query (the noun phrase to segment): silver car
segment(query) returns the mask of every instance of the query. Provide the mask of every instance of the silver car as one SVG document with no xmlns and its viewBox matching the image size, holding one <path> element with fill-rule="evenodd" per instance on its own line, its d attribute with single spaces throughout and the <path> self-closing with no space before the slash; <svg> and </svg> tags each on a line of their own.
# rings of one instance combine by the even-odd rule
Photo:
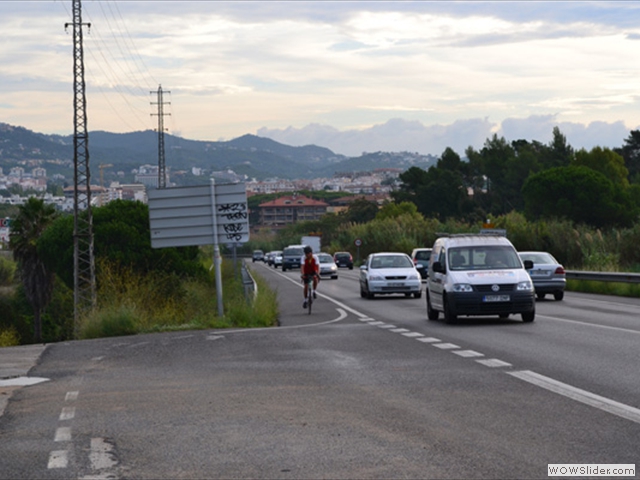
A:
<svg viewBox="0 0 640 480">
<path fill-rule="evenodd" d="M 412 295 L 416 298 L 421 298 L 422 288 L 421 278 L 411 258 L 403 253 L 390 252 L 388 253 L 376 253 L 369 255 L 360 269 L 360 295 L 364 298 L 372 298 L 378 294 L 403 294 L 408 297 Z"/>
<path fill-rule="evenodd" d="M 317 256 L 319 261 L 320 273 L 320 277 L 329 277 L 333 279 L 338 279 L 338 268 L 333 258 L 330 254 L 324 253 L 318 253 Z"/>
<path fill-rule="evenodd" d="M 555 300 L 559 301 L 563 299 L 566 285 L 566 274 L 564 268 L 549 252 L 533 251 L 518 253 L 523 262 L 527 260 L 533 261 L 533 268 L 528 271 L 534 286 L 535 292 L 538 299 L 543 299 L 547 293 L 553 294 Z"/>
</svg>

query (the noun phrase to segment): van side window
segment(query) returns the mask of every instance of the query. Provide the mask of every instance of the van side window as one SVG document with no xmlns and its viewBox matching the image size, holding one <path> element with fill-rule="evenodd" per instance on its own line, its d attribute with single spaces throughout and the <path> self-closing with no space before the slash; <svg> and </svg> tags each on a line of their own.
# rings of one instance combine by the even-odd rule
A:
<svg viewBox="0 0 640 480">
<path fill-rule="evenodd" d="M 438 260 L 444 268 L 447 265 L 446 260 L 446 253 L 444 248 L 443 247 L 440 251 L 440 256 L 439 254 Z"/>
</svg>

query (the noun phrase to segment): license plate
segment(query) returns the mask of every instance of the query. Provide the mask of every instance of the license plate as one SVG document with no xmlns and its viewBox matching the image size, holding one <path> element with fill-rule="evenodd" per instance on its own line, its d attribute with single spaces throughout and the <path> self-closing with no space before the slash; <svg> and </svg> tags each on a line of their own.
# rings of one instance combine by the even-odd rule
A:
<svg viewBox="0 0 640 480">
<path fill-rule="evenodd" d="M 510 301 L 510 296 L 508 295 L 487 295 L 483 297 L 483 301 L 486 302 L 506 302 Z"/>
<path fill-rule="evenodd" d="M 391 287 L 400 287 L 404 286 L 404 283 L 400 282 L 391 282 L 387 285 Z"/>
<path fill-rule="evenodd" d="M 531 270 L 530 273 L 531 276 L 546 276 L 548 275 L 548 271 L 544 270 Z"/>
</svg>

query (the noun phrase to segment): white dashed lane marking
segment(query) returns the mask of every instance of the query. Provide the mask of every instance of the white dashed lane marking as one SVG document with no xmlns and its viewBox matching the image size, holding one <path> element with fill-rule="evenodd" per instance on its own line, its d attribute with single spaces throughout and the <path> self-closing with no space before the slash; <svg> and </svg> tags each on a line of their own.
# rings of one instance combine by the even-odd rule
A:
<svg viewBox="0 0 640 480">
<path fill-rule="evenodd" d="M 460 356 L 464 358 L 478 357 L 482 357 L 485 355 L 484 354 L 471 350 L 457 350 L 452 352 L 453 353 Z"/>
<path fill-rule="evenodd" d="M 513 366 L 509 363 L 502 361 L 498 359 L 483 359 L 479 360 L 475 360 L 477 362 L 488 367 L 494 368 L 501 367 L 509 367 Z"/>
<path fill-rule="evenodd" d="M 640 424 L 640 409 L 591 393 L 534 372 L 526 371 L 510 371 L 504 372 L 514 377 L 529 383 L 579 402 Z M 443 350 L 448 350 L 457 355 L 464 358 L 471 358 L 484 357 L 482 353 L 471 350 L 464 350 L 459 346 L 451 343 L 443 342 L 439 339 L 432 337 L 426 337 L 420 333 L 403 328 L 397 328 L 367 317 L 360 320 L 382 328 L 389 328 L 389 332 L 400 333 L 404 336 L 415 339 Z M 490 368 L 501 368 L 512 367 L 512 364 L 494 358 L 492 359 L 475 359 L 476 362 Z"/>
<path fill-rule="evenodd" d="M 73 419 L 75 416 L 75 407 L 63 407 L 62 411 L 59 418 L 60 421 L 69 420 Z"/>
<path fill-rule="evenodd" d="M 71 440 L 71 431 L 70 427 L 59 427 L 56 431 L 55 437 L 54 440 L 56 442 L 66 442 Z"/>
<path fill-rule="evenodd" d="M 434 343 L 433 346 L 444 350 L 449 350 L 462 348 L 457 345 L 450 343 Z"/>
<path fill-rule="evenodd" d="M 69 393 L 68 391 L 65 397 L 65 401 L 73 401 L 77 400 L 79 393 L 78 391 L 70 391 Z"/>
<path fill-rule="evenodd" d="M 422 338 L 417 338 L 418 341 L 425 343 L 436 343 L 441 342 L 441 340 L 437 338 L 431 337 L 424 337 Z"/>
<path fill-rule="evenodd" d="M 48 464 L 48 469 L 52 469 L 65 468 L 68 466 L 68 451 L 64 450 L 60 450 L 56 451 L 52 451 L 50 454 Z"/>
</svg>

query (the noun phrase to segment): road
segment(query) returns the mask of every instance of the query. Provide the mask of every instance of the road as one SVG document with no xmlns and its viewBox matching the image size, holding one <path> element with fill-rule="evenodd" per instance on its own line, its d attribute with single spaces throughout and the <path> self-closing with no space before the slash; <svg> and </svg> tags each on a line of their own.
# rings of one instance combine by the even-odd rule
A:
<svg viewBox="0 0 640 480">
<path fill-rule="evenodd" d="M 189 331 L 51 344 L 28 375 L 49 380 L 15 392 L 0 420 L 0 478 L 349 478 L 546 478 L 548 464 L 638 464 L 640 431 L 640 304 L 638 300 L 567 293 L 563 302 L 538 301 L 536 321 L 528 325 L 515 318 L 462 319 L 455 326 L 426 320 L 425 299 L 388 298 L 360 299 L 356 271 L 341 270 L 339 280 L 322 280 L 312 316 L 302 309 L 302 295 L 296 271 L 283 273 L 258 263 L 250 267 L 277 289 L 281 307 L 281 326 L 272 329 Z"/>
</svg>

